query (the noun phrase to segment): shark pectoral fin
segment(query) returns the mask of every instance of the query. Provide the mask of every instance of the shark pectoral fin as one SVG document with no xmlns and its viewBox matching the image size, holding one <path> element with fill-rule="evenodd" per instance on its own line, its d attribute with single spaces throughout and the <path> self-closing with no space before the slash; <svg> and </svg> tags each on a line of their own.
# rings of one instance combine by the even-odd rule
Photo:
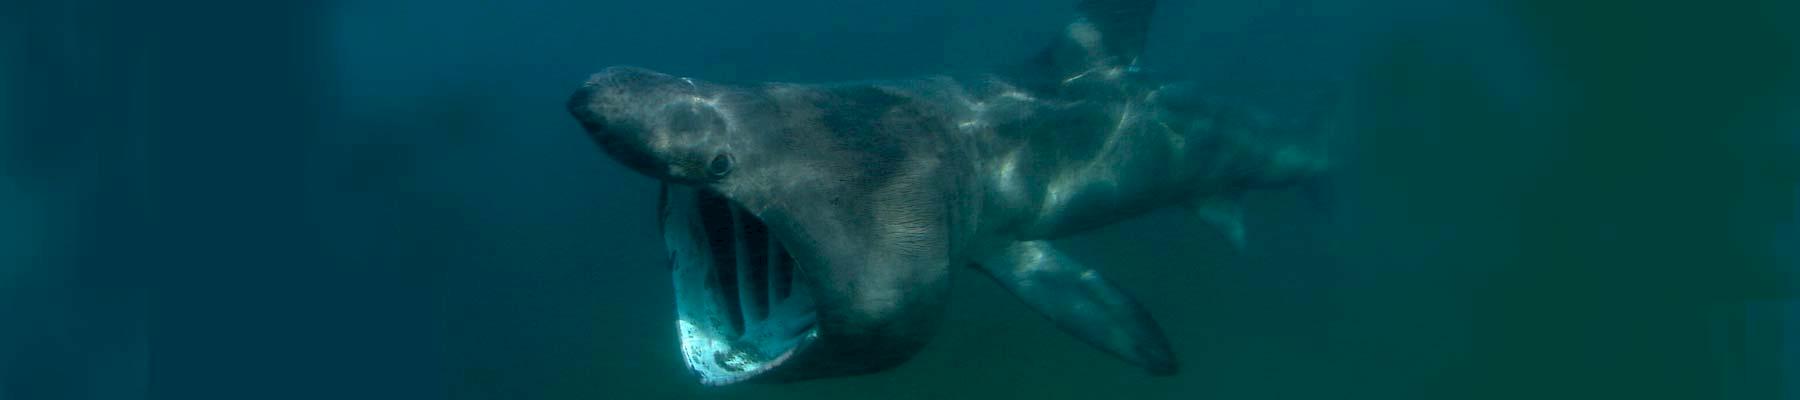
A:
<svg viewBox="0 0 1800 400">
<path fill-rule="evenodd" d="M 1191 205 L 1191 210 L 1197 217 L 1218 229 L 1235 249 L 1242 251 L 1246 246 L 1246 237 L 1243 219 L 1244 211 L 1240 196 L 1229 195 L 1227 196 L 1213 196 L 1205 197 L 1195 201 Z"/>
<path fill-rule="evenodd" d="M 979 263 L 981 269 L 1033 309 L 1048 318 L 1065 331 L 1090 344 L 1147 370 L 1154 375 L 1171 375 L 1177 370 L 1177 364 L 1169 343 L 1158 325 L 1143 307 L 1119 288 L 1042 240 L 1015 243 L 1000 253 Z"/>
</svg>

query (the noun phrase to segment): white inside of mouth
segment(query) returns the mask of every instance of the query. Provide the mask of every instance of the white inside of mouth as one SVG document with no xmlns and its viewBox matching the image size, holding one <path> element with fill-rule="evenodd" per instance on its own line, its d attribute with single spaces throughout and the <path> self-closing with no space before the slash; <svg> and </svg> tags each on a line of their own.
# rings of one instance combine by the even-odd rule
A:
<svg viewBox="0 0 1800 400">
<path fill-rule="evenodd" d="M 817 337 L 816 313 L 812 297 L 801 282 L 796 261 L 761 221 L 723 197 L 705 191 L 668 184 L 664 196 L 663 233 L 670 252 L 678 318 L 677 327 L 686 365 L 707 385 L 722 385 L 748 380 L 780 366 L 799 349 Z"/>
</svg>

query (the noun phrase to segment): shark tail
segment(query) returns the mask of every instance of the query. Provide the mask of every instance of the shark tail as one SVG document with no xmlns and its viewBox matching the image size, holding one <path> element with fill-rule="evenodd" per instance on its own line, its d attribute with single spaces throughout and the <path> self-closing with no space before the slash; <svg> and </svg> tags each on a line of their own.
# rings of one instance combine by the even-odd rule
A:
<svg viewBox="0 0 1800 400">
<path fill-rule="evenodd" d="M 1187 208 L 1200 220 L 1215 227 L 1234 248 L 1241 250 L 1246 246 L 1242 199 L 1246 191 L 1253 189 L 1278 190 L 1295 190 L 1303 197 L 1304 205 L 1316 214 L 1328 219 L 1333 216 L 1338 195 L 1332 172 L 1334 166 L 1331 150 L 1344 122 L 1342 102 L 1332 96 L 1312 108 L 1312 112 L 1285 128 L 1289 136 L 1298 139 L 1281 143 L 1252 145 L 1235 167 L 1238 183 L 1226 191 L 1206 194 L 1190 200 Z"/>
<path fill-rule="evenodd" d="M 1334 89 L 1312 108 L 1316 111 L 1303 120 L 1304 133 L 1312 140 L 1306 151 L 1310 169 L 1305 171 L 1297 184 L 1307 200 L 1317 213 L 1328 218 L 1332 217 L 1338 194 L 1333 172 L 1340 161 L 1332 159 L 1332 151 L 1337 141 L 1343 139 L 1347 124 L 1348 105 L 1347 98 L 1343 91 Z"/>
<path fill-rule="evenodd" d="M 1243 199 L 1248 189 L 1281 189 L 1296 188 L 1305 199 L 1307 206 L 1322 215 L 1330 216 L 1335 202 L 1335 187 L 1329 175 L 1330 161 L 1323 152 L 1312 153 L 1295 146 L 1274 149 L 1249 181 L 1254 183 L 1226 191 L 1199 196 L 1188 201 L 1187 209 L 1201 221 L 1216 228 L 1232 247 L 1241 251 L 1247 246 Z"/>
</svg>

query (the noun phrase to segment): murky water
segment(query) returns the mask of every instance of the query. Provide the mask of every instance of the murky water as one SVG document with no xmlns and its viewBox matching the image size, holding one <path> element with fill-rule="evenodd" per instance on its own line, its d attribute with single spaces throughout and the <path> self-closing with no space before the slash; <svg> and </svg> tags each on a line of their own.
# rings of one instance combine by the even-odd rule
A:
<svg viewBox="0 0 1800 400">
<path fill-rule="evenodd" d="M 924 352 L 898 369 L 874 375 L 783 385 L 702 387 L 681 366 L 670 284 L 655 224 L 656 184 L 605 159 L 562 107 L 586 74 L 621 63 L 724 82 L 862 80 L 983 71 L 1033 55 L 1075 15 L 1070 3 L 1017 0 L 977 2 L 472 1 L 132 2 L 24 0 L 0 6 L 0 255 L 0 399 L 403 398 L 507 399 L 846 398 L 1224 399 L 1229 398 L 1796 398 L 1796 271 L 1800 125 L 1794 124 L 1799 34 L 1793 5 L 1721 2 L 1684 6 L 1549 1 L 1438 3 L 1315 1 L 1162 2 L 1143 66 L 1285 115 L 1318 115 L 1335 104 L 1345 112 L 1330 134 L 1336 170 L 1324 205 L 1297 190 L 1259 193 L 1250 198 L 1247 249 L 1234 251 L 1219 234 L 1176 210 L 1165 210 L 1058 243 L 1138 297 L 1157 316 L 1184 365 L 1179 376 L 1153 378 L 1073 339 L 977 274 L 958 270 L 949 318 Z"/>
</svg>

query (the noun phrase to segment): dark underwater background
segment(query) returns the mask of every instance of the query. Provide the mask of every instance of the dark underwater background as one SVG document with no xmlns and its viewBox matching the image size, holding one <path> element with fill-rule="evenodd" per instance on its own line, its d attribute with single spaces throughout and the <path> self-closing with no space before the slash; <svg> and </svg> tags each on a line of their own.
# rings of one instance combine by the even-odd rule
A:
<svg viewBox="0 0 1800 400">
<path fill-rule="evenodd" d="M 1170 209 L 1063 241 L 1063 247 L 1134 293 L 1160 319 L 1183 363 L 1180 375 L 1156 379 L 1079 343 L 973 272 L 958 272 L 949 318 L 926 351 L 896 370 L 869 376 L 791 384 L 704 388 L 682 368 L 675 343 L 671 289 L 653 219 L 657 185 L 603 158 L 561 106 L 588 73 L 620 63 L 724 82 L 861 80 L 982 71 L 1029 56 L 1073 19 L 1072 0 L 914 1 L 529 1 L 419 0 L 209 1 L 5 0 L 0 3 L 0 399 L 1172 399 L 1800 399 L 1800 231 L 1795 227 L 1800 166 L 1800 7 L 1793 2 L 1461 1 L 1165 1 L 1159 6 L 1145 67 L 1282 113 L 1331 118 L 1334 171 L 1324 203 L 1295 190 L 1252 195 L 1248 249 L 1235 252 L 1213 231 Z"/>
</svg>

